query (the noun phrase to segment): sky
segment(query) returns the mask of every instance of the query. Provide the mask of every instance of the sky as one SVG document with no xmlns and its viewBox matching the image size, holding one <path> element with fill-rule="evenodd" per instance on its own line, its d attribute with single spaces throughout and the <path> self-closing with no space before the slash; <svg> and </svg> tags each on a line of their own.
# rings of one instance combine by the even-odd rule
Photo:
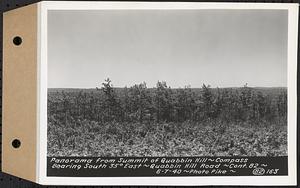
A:
<svg viewBox="0 0 300 188">
<path fill-rule="evenodd" d="M 199 88 L 204 83 L 216 87 L 243 87 L 247 82 L 249 87 L 287 87 L 287 10 L 226 10 L 92 10 L 87 11 L 77 10 L 52 10 L 48 12 L 48 88 L 91 88 L 100 87 L 105 78 L 110 78 L 114 87 L 123 87 L 146 82 L 148 87 L 155 87 L 157 81 L 166 81 L 168 86 L 174 88 L 183 87 L 189 85 L 193 88 Z"/>
</svg>

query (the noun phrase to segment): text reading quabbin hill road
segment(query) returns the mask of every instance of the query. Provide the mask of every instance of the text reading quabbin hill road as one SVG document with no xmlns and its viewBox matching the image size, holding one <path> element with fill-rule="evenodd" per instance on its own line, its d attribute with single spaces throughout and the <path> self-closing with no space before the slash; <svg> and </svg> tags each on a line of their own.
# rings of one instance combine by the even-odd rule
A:
<svg viewBox="0 0 300 188">
<path fill-rule="evenodd" d="M 287 165 L 287 157 L 48 157 L 47 176 L 82 177 L 108 177 L 143 176 L 254 176 L 263 175 L 267 176 L 282 175 L 287 175 L 288 170 Z"/>
</svg>

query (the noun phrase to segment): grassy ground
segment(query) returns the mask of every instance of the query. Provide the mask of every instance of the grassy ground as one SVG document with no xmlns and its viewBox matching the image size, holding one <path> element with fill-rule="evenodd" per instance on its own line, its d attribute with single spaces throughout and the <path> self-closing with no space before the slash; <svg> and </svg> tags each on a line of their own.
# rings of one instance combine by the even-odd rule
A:
<svg viewBox="0 0 300 188">
<path fill-rule="evenodd" d="M 287 134 L 286 125 L 278 125 L 262 123 L 251 125 L 246 123 L 242 124 L 241 123 L 231 124 L 224 126 L 224 123 L 220 122 L 192 123 L 194 122 L 172 123 L 119 123 L 115 122 L 103 124 L 100 124 L 94 121 L 83 121 L 69 122 L 69 125 L 64 125 L 58 122 L 54 118 L 50 118 L 48 124 L 48 156 L 145 156 L 235 156 L 287 156 Z"/>
</svg>

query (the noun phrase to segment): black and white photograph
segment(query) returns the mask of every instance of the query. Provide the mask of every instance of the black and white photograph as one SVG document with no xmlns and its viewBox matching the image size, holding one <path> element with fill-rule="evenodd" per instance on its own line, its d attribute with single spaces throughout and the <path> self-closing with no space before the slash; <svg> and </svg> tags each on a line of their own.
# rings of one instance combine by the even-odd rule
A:
<svg viewBox="0 0 300 188">
<path fill-rule="evenodd" d="M 54 10 L 48 12 L 48 117 L 48 156 L 69 156 L 118 157 L 134 156 L 138 157 L 227 156 L 287 156 L 287 34 L 288 14 L 287 10 L 225 10 L 122 10 L 66 11 Z"/>
<path fill-rule="evenodd" d="M 297 76 L 299 5 L 295 3 L 173 2 L 111 1 L 42 1 L 7 11 L 3 16 L 3 105 L 2 168 L 3 172 L 38 184 L 50 186 L 237 186 L 297 186 L 298 131 L 297 126 Z"/>
<path fill-rule="evenodd" d="M 296 128 L 297 40 L 298 6 L 290 4 L 219 3 L 165 2 L 148 3 L 144 2 L 74 2 L 70 3 L 56 2 L 48 2 L 41 5 L 41 36 L 40 92 L 41 128 L 40 160 L 42 182 L 53 184 L 58 180 L 59 184 L 78 185 L 294 185 L 296 181 Z"/>
</svg>

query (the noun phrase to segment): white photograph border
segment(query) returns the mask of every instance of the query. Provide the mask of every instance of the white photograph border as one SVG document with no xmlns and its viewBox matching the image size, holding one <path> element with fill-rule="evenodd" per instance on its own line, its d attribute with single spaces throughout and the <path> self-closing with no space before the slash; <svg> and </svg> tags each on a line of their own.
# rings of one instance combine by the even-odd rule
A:
<svg viewBox="0 0 300 188">
<path fill-rule="evenodd" d="M 55 2 L 45 2 L 38 3 L 38 44 L 39 48 L 38 55 L 38 112 L 39 112 L 37 121 L 39 126 L 38 131 L 37 146 L 38 150 L 37 155 L 37 182 L 41 184 L 52 185 L 296 185 L 297 173 L 297 155 L 296 151 L 297 121 L 297 71 L 298 11 L 298 4 L 262 3 L 211 3 L 189 2 L 69 2 L 65 1 Z M 48 10 L 102 10 L 105 9 L 197 9 L 279 9 L 288 10 L 288 176 L 230 176 L 222 177 L 218 176 L 210 177 L 205 176 L 181 177 L 47 177 L 46 173 L 47 167 L 47 16 Z"/>
</svg>

